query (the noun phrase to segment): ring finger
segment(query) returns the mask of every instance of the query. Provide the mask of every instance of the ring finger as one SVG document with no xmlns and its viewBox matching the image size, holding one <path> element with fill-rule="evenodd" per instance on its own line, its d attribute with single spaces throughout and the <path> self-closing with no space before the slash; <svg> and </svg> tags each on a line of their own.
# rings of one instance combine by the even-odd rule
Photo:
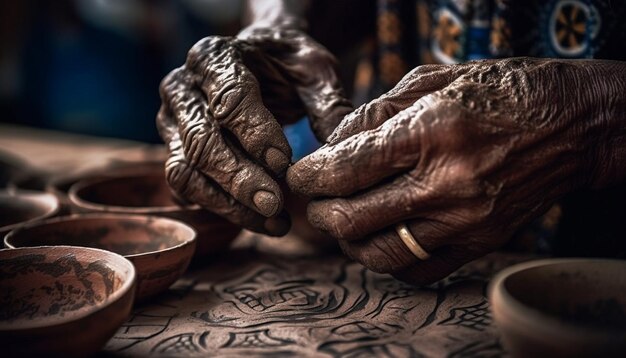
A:
<svg viewBox="0 0 626 358">
<path fill-rule="evenodd" d="M 340 240 L 339 244 L 346 255 L 359 262 L 373 271 L 383 273 L 396 273 L 411 267 L 420 261 L 404 242 L 394 227 L 390 227 L 371 235 L 362 240 Z M 434 220 L 422 219 L 407 221 L 407 226 L 417 245 L 429 254 L 433 255 L 448 244 L 448 238 L 454 235 L 454 231 L 443 223 Z"/>
</svg>

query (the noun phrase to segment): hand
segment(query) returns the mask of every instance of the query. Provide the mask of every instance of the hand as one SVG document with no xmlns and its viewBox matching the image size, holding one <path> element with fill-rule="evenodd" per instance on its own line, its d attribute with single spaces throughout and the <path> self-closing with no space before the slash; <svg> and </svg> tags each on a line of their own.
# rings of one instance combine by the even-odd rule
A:
<svg viewBox="0 0 626 358">
<path fill-rule="evenodd" d="M 293 122 L 308 112 L 313 130 L 320 139 L 326 139 L 344 115 L 352 110 L 349 102 L 345 99 L 336 74 L 334 57 L 320 45 L 298 30 L 277 26 L 272 28 L 251 27 L 243 31 L 235 38 L 214 36 L 205 38 L 193 46 L 184 65 L 168 74 L 161 83 L 160 91 L 162 105 L 157 117 L 157 127 L 169 150 L 169 157 L 166 163 L 166 175 L 169 185 L 179 197 L 201 205 L 235 223 L 255 231 L 278 235 L 286 233 L 289 228 L 289 219 L 283 211 L 283 196 L 275 178 L 283 176 L 290 162 L 291 151 L 280 124 Z"/>
<path fill-rule="evenodd" d="M 623 138 L 626 86 L 624 64 L 606 61 L 570 61 L 527 59 L 475 62 L 463 65 L 439 65 L 419 67 L 406 76 L 392 91 L 361 107 L 345 118 L 329 139 L 329 143 L 292 166 L 287 173 L 287 182 L 292 190 L 316 199 L 308 205 L 308 219 L 314 226 L 336 238 L 346 254 L 374 271 L 391 273 L 399 279 L 418 284 L 430 283 L 446 276 L 462 265 L 493 250 L 508 240 L 514 231 L 548 209 L 558 196 L 584 186 L 598 186 L 618 172 L 623 181 L 625 170 L 611 153 L 610 130 L 620 129 L 616 138 Z M 393 228 L 399 223 L 405 223 L 418 243 L 432 255 L 428 260 L 420 261 L 408 250 Z M 622 121 L 619 127 L 608 125 L 615 117 Z"/>
</svg>

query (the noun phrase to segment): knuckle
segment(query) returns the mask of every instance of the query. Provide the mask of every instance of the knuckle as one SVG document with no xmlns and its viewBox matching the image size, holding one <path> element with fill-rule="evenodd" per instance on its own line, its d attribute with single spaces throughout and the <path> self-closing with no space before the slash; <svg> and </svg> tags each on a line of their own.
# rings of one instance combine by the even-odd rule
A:
<svg viewBox="0 0 626 358">
<path fill-rule="evenodd" d="M 439 64 L 427 64 L 425 65 L 421 65 L 416 67 L 412 70 L 405 76 L 401 82 L 407 83 L 411 83 L 417 81 L 423 80 L 423 77 L 427 76 L 439 71 L 444 71 L 449 68 L 451 69 L 454 68 L 447 65 Z"/>
<path fill-rule="evenodd" d="M 363 256 L 363 259 L 359 262 L 370 270 L 377 273 L 388 273 L 393 272 L 394 265 L 391 258 L 386 255 L 377 255 L 374 253 L 370 253 Z"/>
<path fill-rule="evenodd" d="M 251 89 L 243 83 L 249 83 L 251 75 L 241 74 L 241 76 L 237 78 L 234 74 L 225 74 L 224 79 L 219 82 L 219 86 L 211 86 L 215 88 L 210 94 L 209 103 L 213 116 L 214 114 L 215 119 L 221 122 L 238 118 L 244 106 L 241 105 L 247 93 Z"/>
<path fill-rule="evenodd" d="M 414 68 L 413 70 L 409 72 L 409 76 L 412 77 L 418 77 L 422 75 L 430 73 L 434 71 L 439 70 L 445 67 L 445 65 L 437 64 L 424 64 L 426 65 L 421 65 Z"/>
<path fill-rule="evenodd" d="M 487 198 L 480 201 L 482 201 L 481 205 L 476 205 L 472 213 L 473 215 L 472 219 L 475 224 L 479 225 L 483 225 L 489 222 L 494 216 L 495 212 L 494 213 L 495 205 L 495 200 Z M 482 194 L 486 197 L 487 195 L 486 193 Z"/>
<path fill-rule="evenodd" d="M 157 130 L 160 136 L 167 145 L 172 138 L 173 138 L 176 133 L 177 129 L 175 125 L 174 121 L 167 109 L 163 104 L 156 116 L 156 124 Z"/>
<path fill-rule="evenodd" d="M 310 223 L 315 227 L 334 238 L 340 240 L 353 239 L 355 232 L 355 224 L 348 214 L 344 206 L 334 201 L 329 201 L 311 202 L 308 207 L 307 212 Z"/>
<path fill-rule="evenodd" d="M 373 246 L 377 253 L 371 263 L 373 271 L 387 273 L 396 272 L 412 264 L 415 260 L 411 253 L 409 253 L 402 242 L 396 237 L 390 237 L 394 234 L 388 234 L 390 235 L 380 236 L 380 240 L 373 240 Z"/>
<path fill-rule="evenodd" d="M 186 63 L 192 68 L 200 69 L 202 67 L 206 67 L 207 63 L 211 59 L 227 52 L 233 47 L 230 45 L 232 38 L 220 36 L 210 36 L 202 39 L 195 43 L 190 49 L 187 54 Z"/>
<path fill-rule="evenodd" d="M 214 166 L 215 162 L 226 155 L 226 153 L 217 149 L 217 140 L 216 136 L 219 136 L 219 132 L 212 130 L 202 121 L 194 121 L 185 125 L 182 135 L 183 151 L 190 165 L 195 166 L 199 165 L 206 166 Z"/>
<path fill-rule="evenodd" d="M 501 65 L 503 69 L 510 70 L 519 69 L 523 69 L 533 65 L 536 63 L 536 59 L 535 59 L 528 57 L 521 57 L 517 58 L 513 58 L 505 59 L 501 60 Z"/>
<path fill-rule="evenodd" d="M 306 62 L 318 66 L 322 64 L 334 66 L 338 64 L 336 59 L 327 49 L 316 43 L 311 43 L 309 46 L 309 51 L 306 52 L 304 58 Z"/>
<path fill-rule="evenodd" d="M 192 170 L 183 158 L 179 156 L 172 156 L 166 161 L 165 168 L 165 174 L 166 180 L 169 186 L 178 194 L 186 198 L 186 189 L 191 178 L 192 174 Z"/>
<path fill-rule="evenodd" d="M 387 273 L 392 271 L 396 265 L 394 263 L 392 258 L 370 243 L 364 242 L 349 242 L 341 240 L 339 242 L 342 250 L 348 257 L 358 262 L 373 272 L 382 273 Z"/>
<path fill-rule="evenodd" d="M 179 81 L 184 71 L 184 67 L 178 67 L 171 71 L 164 77 L 160 83 L 159 87 L 159 91 L 162 101 L 166 101 L 171 98 L 171 94 L 177 90 L 179 86 Z"/>
<path fill-rule="evenodd" d="M 379 273 L 392 273 L 401 271 L 415 262 L 415 258 L 403 247 L 401 242 L 390 236 L 394 235 L 392 233 L 372 237 L 364 241 L 355 242 L 339 241 L 341 248 L 347 256 L 357 261 L 372 271 Z"/>
</svg>

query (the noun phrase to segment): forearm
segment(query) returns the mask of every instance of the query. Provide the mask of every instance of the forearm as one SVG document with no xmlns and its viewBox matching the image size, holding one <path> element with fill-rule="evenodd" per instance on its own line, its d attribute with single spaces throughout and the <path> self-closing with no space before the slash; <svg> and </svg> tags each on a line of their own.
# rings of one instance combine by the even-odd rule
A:
<svg viewBox="0 0 626 358">
<path fill-rule="evenodd" d="M 592 158 L 593 162 L 591 166 L 593 175 L 591 187 L 595 189 L 606 187 L 626 182 L 626 62 L 612 61 L 597 61 L 598 70 L 591 68 L 596 74 L 593 78 L 590 88 L 600 88 L 593 92 L 599 107 L 599 120 L 593 122 L 601 124 L 601 129 L 592 129 L 588 135 L 594 142 L 595 152 Z"/>
<path fill-rule="evenodd" d="M 272 26 L 277 26 L 301 29 L 306 28 L 305 14 L 311 3 L 307 0 L 248 0 L 246 3 L 246 14 L 247 24 L 251 26 L 261 26 L 265 27 Z"/>
</svg>

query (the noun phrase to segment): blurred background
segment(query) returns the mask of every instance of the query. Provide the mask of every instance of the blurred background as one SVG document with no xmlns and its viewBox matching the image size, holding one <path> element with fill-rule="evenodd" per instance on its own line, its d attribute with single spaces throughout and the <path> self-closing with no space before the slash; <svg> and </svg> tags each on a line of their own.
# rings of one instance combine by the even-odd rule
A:
<svg viewBox="0 0 626 358">
<path fill-rule="evenodd" d="M 88 134 L 138 140 L 155 143 L 160 141 L 153 121 L 160 105 L 157 85 L 166 73 L 183 63 L 187 51 L 197 40 L 211 34 L 230 35 L 236 34 L 240 27 L 242 0 L 24 0 L 0 2 L 0 123 L 9 123 Z"/>
</svg>

